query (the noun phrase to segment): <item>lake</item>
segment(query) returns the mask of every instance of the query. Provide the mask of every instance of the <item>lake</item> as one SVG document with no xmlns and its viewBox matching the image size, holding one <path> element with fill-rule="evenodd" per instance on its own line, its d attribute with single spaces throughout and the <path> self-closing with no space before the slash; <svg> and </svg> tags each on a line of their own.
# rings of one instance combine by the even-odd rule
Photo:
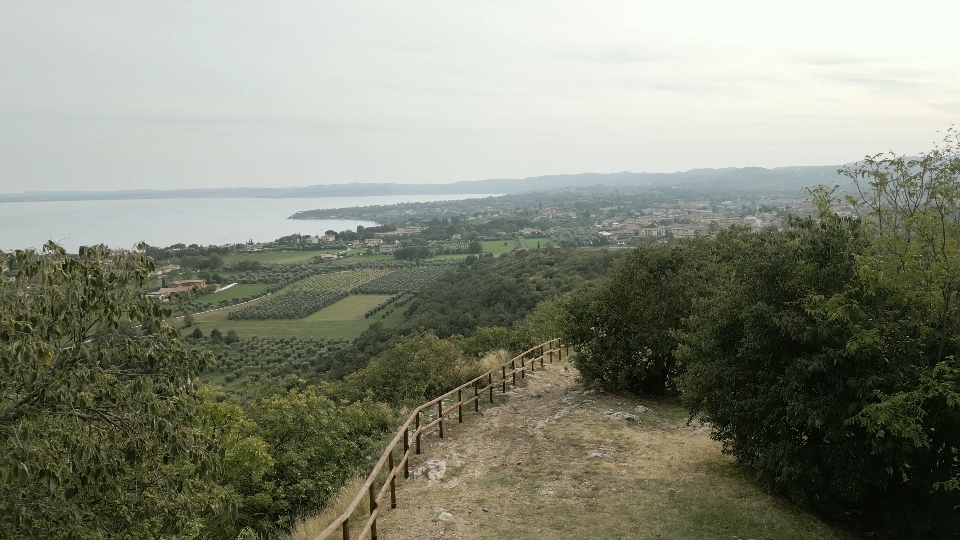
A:
<svg viewBox="0 0 960 540">
<path fill-rule="evenodd" d="M 305 210 L 490 197 L 491 195 L 458 194 L 454 195 L 409 195 L 281 199 L 234 198 L 114 200 L 0 203 L 0 251 L 27 248 L 39 248 L 50 239 L 62 244 L 69 252 L 76 253 L 80 245 L 106 244 L 113 248 L 133 248 L 140 240 L 156 246 L 164 247 L 178 243 L 206 245 L 218 245 L 248 241 L 265 242 L 294 233 L 321 235 L 327 230 L 355 229 L 357 225 L 372 226 L 371 222 L 343 220 L 291 220 L 286 218 L 298 211 Z"/>
</svg>

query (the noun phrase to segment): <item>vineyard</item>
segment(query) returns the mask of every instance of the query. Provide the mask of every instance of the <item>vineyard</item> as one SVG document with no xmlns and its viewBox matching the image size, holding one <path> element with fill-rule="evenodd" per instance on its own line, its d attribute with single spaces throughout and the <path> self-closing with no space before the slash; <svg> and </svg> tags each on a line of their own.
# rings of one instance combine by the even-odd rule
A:
<svg viewBox="0 0 960 540">
<path fill-rule="evenodd" d="M 288 291 L 312 290 L 335 291 L 348 291 L 353 288 L 384 276 L 396 270 L 389 269 L 357 269 L 350 271 L 345 271 L 315 275 L 296 282 L 287 287 Z"/>
<path fill-rule="evenodd" d="M 425 285 L 443 275 L 447 269 L 443 266 L 425 266 L 398 270 L 375 279 L 353 289 L 352 293 L 365 294 L 395 294 L 415 292 Z"/>
<path fill-rule="evenodd" d="M 293 283 L 282 292 L 257 303 L 242 308 L 229 314 L 227 319 L 234 320 L 255 319 L 259 320 L 272 319 L 301 319 L 348 296 L 350 289 L 362 284 L 382 278 L 392 270 L 384 269 L 359 269 L 357 270 L 315 275 Z"/>
<path fill-rule="evenodd" d="M 301 319 L 348 296 L 349 292 L 337 291 L 311 290 L 298 290 L 271 297 L 261 302 L 250 305 L 228 314 L 228 320 L 235 320 L 254 319 L 258 320 L 275 319 Z"/>
</svg>

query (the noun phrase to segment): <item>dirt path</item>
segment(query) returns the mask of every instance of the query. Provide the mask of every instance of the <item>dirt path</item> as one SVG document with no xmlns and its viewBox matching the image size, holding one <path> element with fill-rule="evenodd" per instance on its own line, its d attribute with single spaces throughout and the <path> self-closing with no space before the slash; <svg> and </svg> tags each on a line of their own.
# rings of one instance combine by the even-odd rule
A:
<svg viewBox="0 0 960 540">
<path fill-rule="evenodd" d="M 721 453 L 719 444 L 709 438 L 708 430 L 699 424 L 687 425 L 685 412 L 675 405 L 599 395 L 582 389 L 571 366 L 557 363 L 526 377 L 525 383 L 491 405 L 484 399 L 480 415 L 465 412 L 464 425 L 457 425 L 455 414 L 445 425 L 446 437 L 441 440 L 434 433 L 424 438 L 424 454 L 411 460 L 412 480 L 398 482 L 398 509 L 386 511 L 379 523 L 380 539 L 462 539 L 527 538 L 541 540 L 579 538 L 849 538 L 759 490 Z"/>
</svg>

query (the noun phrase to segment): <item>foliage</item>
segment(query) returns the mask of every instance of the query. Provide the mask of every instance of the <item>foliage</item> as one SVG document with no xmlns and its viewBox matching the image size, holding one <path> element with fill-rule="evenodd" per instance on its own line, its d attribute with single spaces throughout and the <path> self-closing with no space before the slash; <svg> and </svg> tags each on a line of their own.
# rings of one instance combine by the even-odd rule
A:
<svg viewBox="0 0 960 540">
<path fill-rule="evenodd" d="M 454 344 L 429 333 L 405 340 L 373 359 L 367 367 L 348 377 L 346 383 L 349 392 L 356 396 L 370 392 L 377 400 L 393 404 L 415 405 L 437 396 L 458 385 L 476 374 L 477 364 L 465 358 Z"/>
<path fill-rule="evenodd" d="M 700 414 L 713 425 L 713 436 L 762 482 L 789 495 L 795 501 L 841 517 L 851 510 L 865 514 L 893 535 L 935 534 L 949 516 L 950 499 L 929 494 L 935 482 L 949 479 L 960 445 L 957 414 L 943 404 L 922 425 L 936 444 L 926 450 L 911 443 L 905 432 L 869 430 L 869 424 L 852 420 L 877 409 L 879 397 L 898 394 L 919 384 L 930 348 L 915 312 L 897 291 L 872 287 L 876 280 L 860 262 L 872 239 L 859 221 L 825 214 L 818 219 L 796 220 L 788 233 L 730 231 L 718 235 L 715 292 L 700 299 L 679 338 L 677 358 L 686 368 L 681 389 L 692 414 Z M 890 419 L 888 407 L 879 419 Z"/>
<path fill-rule="evenodd" d="M 218 449 L 203 427 L 194 381 L 198 372 L 209 362 L 209 354 L 184 348 L 175 331 L 161 323 L 164 315 L 158 303 L 143 297 L 140 290 L 154 265 L 142 252 L 114 256 L 103 247 L 81 248 L 79 258 L 68 257 L 61 247 L 49 242 L 42 253 L 18 251 L 15 258 L 20 271 L 13 282 L 0 282 L 0 425 L 0 530 L 14 538 L 94 538 L 191 537 L 201 534 L 203 514 L 223 511 L 223 493 L 214 483 L 219 470 Z M 137 334 L 127 324 L 141 322 L 148 331 Z"/>
<path fill-rule="evenodd" d="M 254 398 L 257 391 L 284 392 L 310 384 L 318 384 L 330 368 L 333 356 L 348 343 L 343 339 L 299 338 L 294 337 L 280 338 L 258 337 L 232 342 L 228 331 L 227 338 L 220 345 L 209 340 L 196 345 L 216 355 L 216 364 L 207 367 L 201 378 L 206 382 L 221 385 L 228 391 L 247 401 Z"/>
<path fill-rule="evenodd" d="M 516 348 L 516 337 L 515 332 L 503 327 L 495 326 L 493 327 L 483 327 L 477 328 L 473 335 L 466 339 L 461 339 L 456 342 L 457 346 L 468 356 L 478 358 L 489 352 L 501 349 L 511 351 Z"/>
<path fill-rule="evenodd" d="M 530 313 L 541 301 L 555 298 L 606 273 L 613 264 L 614 256 L 604 251 L 568 250 L 552 250 L 548 252 L 523 252 L 515 254 L 505 254 L 498 258 L 482 257 L 471 264 L 463 263 L 453 272 L 444 275 L 422 290 L 409 309 L 409 325 L 418 330 L 431 330 L 441 338 L 456 335 L 471 336 L 477 328 L 497 326 L 511 328 Z"/>
<path fill-rule="evenodd" d="M 240 494 L 240 500 L 236 528 L 249 527 L 261 534 L 274 535 L 288 530 L 299 516 L 308 515 L 319 510 L 346 480 L 368 465 L 367 457 L 375 452 L 380 440 L 388 431 L 394 420 L 387 410 L 368 401 L 339 405 L 325 398 L 315 386 L 262 398 L 249 408 L 248 414 L 253 427 L 242 430 L 259 452 L 262 447 L 259 440 L 266 444 L 270 463 L 258 480 L 252 467 L 248 474 L 235 476 L 231 485 Z M 248 457 L 251 451 L 246 449 L 243 462 L 267 463 Z"/>
<path fill-rule="evenodd" d="M 913 339 L 918 349 L 914 354 L 924 356 L 913 360 L 925 371 L 919 380 L 914 377 L 910 387 L 882 397 L 881 402 L 868 407 L 855 420 L 879 436 L 889 433 L 908 438 L 917 448 L 954 447 L 939 458 L 953 465 L 945 470 L 949 477 L 936 480 L 940 487 L 960 487 L 960 466 L 956 441 L 948 442 L 935 432 L 935 421 L 946 416 L 958 417 L 958 371 L 960 367 L 960 133 L 952 128 L 947 131 L 942 144 L 918 158 L 909 159 L 892 153 L 867 157 L 863 162 L 839 171 L 854 182 L 858 194 L 845 197 L 863 218 L 873 240 L 870 251 L 860 259 L 861 273 L 871 294 L 889 294 L 899 299 L 895 309 L 903 315 L 890 323 Z M 827 203 L 829 193 L 821 190 L 821 208 Z"/>
<path fill-rule="evenodd" d="M 709 284 L 709 243 L 702 241 L 678 245 L 642 244 L 615 266 L 608 277 L 600 282 L 599 286 L 581 290 L 567 299 L 563 307 L 568 314 L 563 334 L 577 350 L 576 365 L 585 381 L 601 383 L 608 390 L 657 395 L 675 391 L 676 381 L 682 370 L 675 360 L 676 339 L 674 334 L 684 319 L 690 315 L 693 299 L 704 293 Z"/>
</svg>

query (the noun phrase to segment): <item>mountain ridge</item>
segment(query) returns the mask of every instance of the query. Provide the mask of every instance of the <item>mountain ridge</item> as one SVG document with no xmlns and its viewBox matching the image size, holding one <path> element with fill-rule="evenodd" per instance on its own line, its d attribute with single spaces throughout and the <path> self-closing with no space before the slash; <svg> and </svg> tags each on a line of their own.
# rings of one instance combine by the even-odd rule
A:
<svg viewBox="0 0 960 540">
<path fill-rule="evenodd" d="M 361 183 L 333 184 L 319 184 L 307 186 L 278 188 L 260 187 L 174 189 L 170 190 L 148 189 L 105 191 L 28 191 L 17 193 L 0 193 L 0 202 L 78 201 L 85 200 L 181 199 L 186 198 L 296 198 L 386 195 L 489 194 L 508 194 L 556 189 L 602 185 L 613 187 L 637 186 L 700 185 L 712 184 L 716 187 L 764 187 L 799 188 L 839 180 L 836 172 L 839 166 L 789 166 L 769 169 L 760 167 L 732 167 L 713 169 L 699 169 L 670 173 L 635 173 L 626 171 L 615 173 L 585 173 L 535 176 L 521 179 L 489 179 L 437 184 Z"/>
</svg>

